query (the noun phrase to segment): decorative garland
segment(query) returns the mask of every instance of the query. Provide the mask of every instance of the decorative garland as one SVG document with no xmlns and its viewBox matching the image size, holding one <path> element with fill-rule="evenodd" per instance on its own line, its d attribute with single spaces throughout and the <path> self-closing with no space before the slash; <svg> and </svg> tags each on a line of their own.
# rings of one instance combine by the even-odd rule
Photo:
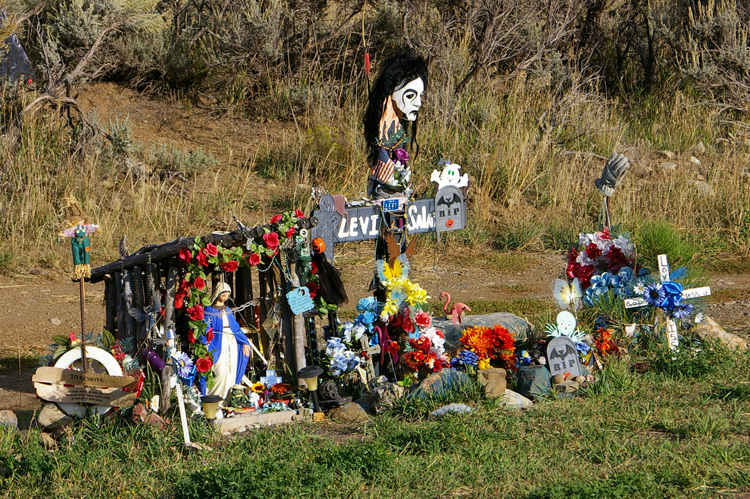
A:
<svg viewBox="0 0 750 499">
<path fill-rule="evenodd" d="M 251 268 L 257 266 L 261 272 L 268 271 L 273 264 L 284 270 L 278 256 L 280 248 L 293 245 L 298 246 L 300 258 L 297 263 L 302 269 L 301 284 L 307 286 L 319 312 L 329 310 L 331 306 L 312 291 L 318 287 L 319 279 L 316 266 L 311 260 L 305 238 L 297 233 L 296 223 L 305 216 L 299 209 L 275 215 L 266 226 L 260 242 L 249 240 L 245 248 L 239 247 L 226 248 L 202 241 L 200 237 L 196 237 L 191 247 L 181 249 L 178 253 L 178 259 L 188 267 L 175 295 L 174 309 L 183 311 L 188 317 L 188 342 L 198 376 L 209 383 L 213 378 L 212 368 L 213 362 L 208 347 L 213 338 L 214 332 L 209 328 L 204 320 L 204 307 L 211 305 L 206 281 L 208 272 L 217 268 L 230 273 L 236 272 L 240 267 Z"/>
</svg>

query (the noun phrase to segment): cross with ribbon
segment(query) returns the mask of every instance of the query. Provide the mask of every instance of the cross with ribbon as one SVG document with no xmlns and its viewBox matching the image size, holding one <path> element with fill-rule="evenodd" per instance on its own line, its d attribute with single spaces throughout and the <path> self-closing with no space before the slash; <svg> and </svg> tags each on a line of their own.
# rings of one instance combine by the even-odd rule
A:
<svg viewBox="0 0 750 499">
<path fill-rule="evenodd" d="M 708 296 L 712 293 L 709 286 L 694 288 L 683 290 L 681 284 L 671 281 L 670 276 L 670 271 L 666 255 L 661 253 L 658 257 L 659 274 L 664 294 L 662 302 L 657 306 L 666 310 L 671 310 L 678 306 L 683 299 L 689 299 Z M 667 338 L 671 349 L 676 350 L 679 344 L 678 333 L 676 324 L 670 316 L 667 320 Z M 644 298 L 640 298 L 624 299 L 625 307 L 629 309 L 647 306 L 651 304 Z"/>
</svg>

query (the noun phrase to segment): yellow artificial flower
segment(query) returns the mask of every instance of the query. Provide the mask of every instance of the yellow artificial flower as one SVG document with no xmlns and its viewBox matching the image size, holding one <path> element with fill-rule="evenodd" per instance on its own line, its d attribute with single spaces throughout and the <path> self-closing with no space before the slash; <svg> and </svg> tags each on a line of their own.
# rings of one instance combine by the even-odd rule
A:
<svg viewBox="0 0 750 499">
<path fill-rule="evenodd" d="M 479 370 L 491 368 L 490 361 L 488 358 L 486 358 L 484 359 L 479 360 L 477 366 Z"/>
<path fill-rule="evenodd" d="M 388 298 L 381 312 L 381 319 L 383 322 L 387 322 L 390 316 L 394 315 L 398 313 L 398 308 L 394 302 L 389 298 Z"/>
<path fill-rule="evenodd" d="M 265 389 L 265 385 L 261 382 L 257 382 L 252 385 L 251 390 L 254 393 L 264 393 Z"/>
</svg>

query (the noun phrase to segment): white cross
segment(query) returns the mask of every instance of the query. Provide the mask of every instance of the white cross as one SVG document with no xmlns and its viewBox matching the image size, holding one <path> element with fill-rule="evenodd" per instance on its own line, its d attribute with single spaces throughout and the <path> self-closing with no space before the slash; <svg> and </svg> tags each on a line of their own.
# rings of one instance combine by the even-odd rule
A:
<svg viewBox="0 0 750 499">
<path fill-rule="evenodd" d="M 694 288 L 683 290 L 681 294 L 682 299 L 688 299 L 707 296 L 711 295 L 711 290 L 709 286 Z M 679 344 L 677 329 L 675 322 L 671 318 L 667 320 L 667 337 L 671 349 L 676 350 Z M 662 283 L 670 281 L 670 271 L 666 255 L 662 254 L 658 256 L 658 261 L 660 278 Z M 645 298 L 633 298 L 631 299 L 624 299 L 625 308 L 637 308 L 649 305 Z"/>
</svg>

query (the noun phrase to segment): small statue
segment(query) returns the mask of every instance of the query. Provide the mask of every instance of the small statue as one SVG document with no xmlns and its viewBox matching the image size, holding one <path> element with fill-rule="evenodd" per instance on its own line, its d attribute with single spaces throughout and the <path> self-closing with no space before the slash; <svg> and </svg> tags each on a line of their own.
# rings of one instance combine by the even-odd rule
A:
<svg viewBox="0 0 750 499">
<path fill-rule="evenodd" d="M 428 73 L 425 59 L 412 54 L 400 54 L 387 59 L 370 92 L 368 106 L 364 117 L 365 137 L 370 148 L 368 156 L 372 165 L 368 182 L 367 195 L 374 200 L 385 199 L 400 194 L 409 198 L 413 192 L 409 184 L 411 172 L 407 165 L 409 155 L 404 148 L 412 140 L 416 141 L 418 113 L 421 106 L 421 96 L 427 84 Z M 412 137 L 407 134 L 407 125 Z"/>
<path fill-rule="evenodd" d="M 231 291 L 230 285 L 220 281 L 217 285 L 211 298 L 211 305 L 206 307 L 204 311 L 204 319 L 209 329 L 213 333 L 206 336 L 210 338 L 208 349 L 212 356 L 213 363 L 212 370 L 215 376 L 215 381 L 208 394 L 217 395 L 225 399 L 234 385 L 240 384 L 245 373 L 251 350 L 250 343 L 230 309 L 225 304 L 229 298 Z"/>
<path fill-rule="evenodd" d="M 90 255 L 90 240 L 88 235 L 98 230 L 98 226 L 93 224 L 89 224 L 86 217 L 75 199 L 71 198 L 68 201 L 68 207 L 73 214 L 68 221 L 69 227 L 58 233 L 59 238 L 67 237 L 71 238 L 71 245 L 73 257 L 74 270 L 70 278 L 76 282 L 82 279 L 87 281 L 91 278 Z"/>
</svg>

